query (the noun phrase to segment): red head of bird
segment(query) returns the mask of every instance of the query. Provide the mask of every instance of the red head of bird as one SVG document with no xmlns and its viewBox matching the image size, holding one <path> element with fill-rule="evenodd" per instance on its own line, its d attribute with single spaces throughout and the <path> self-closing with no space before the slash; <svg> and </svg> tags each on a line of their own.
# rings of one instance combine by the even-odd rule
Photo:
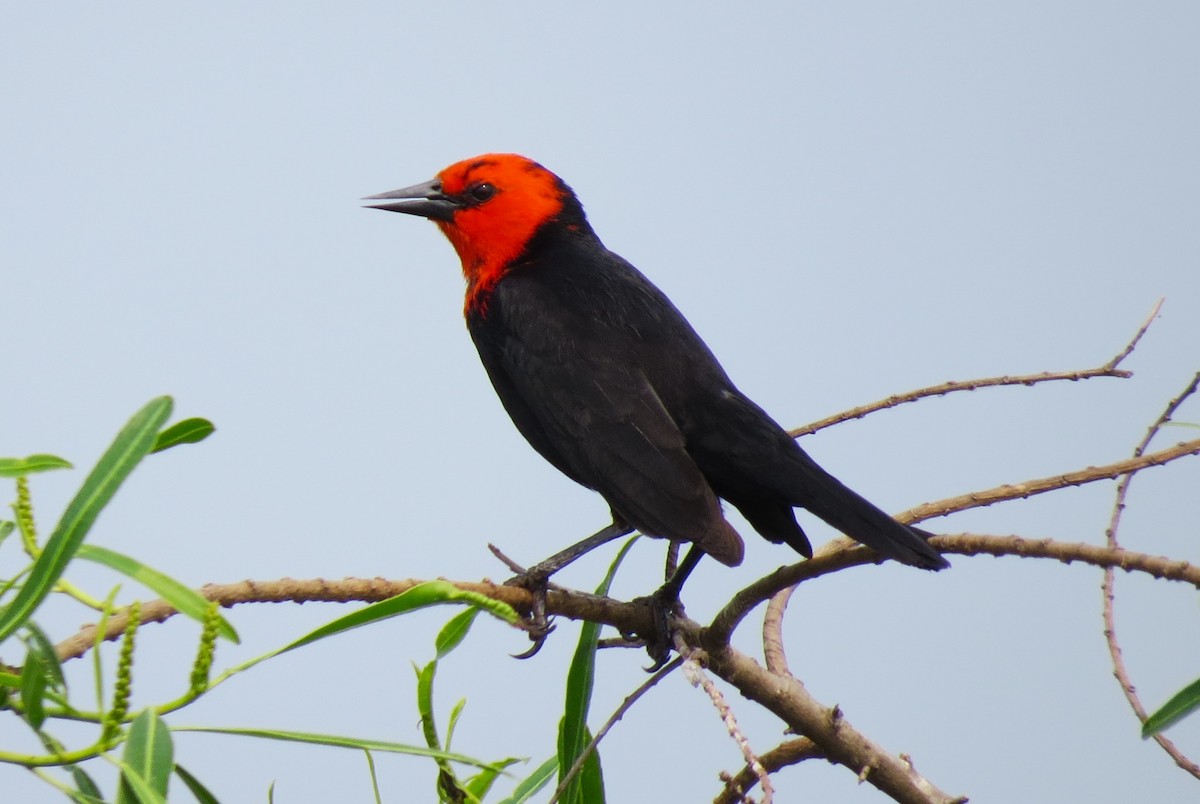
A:
<svg viewBox="0 0 1200 804">
<path fill-rule="evenodd" d="M 538 230 L 549 222 L 567 218 L 563 223 L 575 229 L 587 227 L 581 207 L 570 188 L 557 176 L 535 161 L 516 154 L 487 154 L 458 162 L 444 169 L 431 181 L 368 198 L 395 201 L 374 208 L 417 215 L 433 220 L 450 241 L 459 255 L 467 285 L 467 309 L 486 302 L 487 295 L 503 275 L 518 259 Z"/>
</svg>

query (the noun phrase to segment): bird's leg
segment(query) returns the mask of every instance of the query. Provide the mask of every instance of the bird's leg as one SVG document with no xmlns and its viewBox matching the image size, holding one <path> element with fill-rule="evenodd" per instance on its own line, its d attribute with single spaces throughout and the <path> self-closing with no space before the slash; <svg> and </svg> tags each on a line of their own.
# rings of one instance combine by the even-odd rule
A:
<svg viewBox="0 0 1200 804">
<path fill-rule="evenodd" d="M 530 658 L 539 651 L 553 628 L 545 613 L 546 599 L 550 576 L 599 546 L 631 533 L 633 529 L 617 520 L 603 529 L 526 570 L 517 570 L 518 574 L 506 581 L 505 585 L 516 586 L 529 590 L 534 597 L 530 620 L 527 629 L 534 644 L 526 651 L 514 656 L 521 659 Z"/>
<path fill-rule="evenodd" d="M 682 561 L 665 583 L 648 598 L 644 599 L 651 608 L 655 626 L 655 632 L 651 638 L 646 639 L 646 650 L 653 662 L 652 667 L 646 668 L 648 672 L 655 672 L 667 663 L 669 658 L 672 642 L 671 638 L 670 617 L 680 609 L 680 599 L 681 589 L 688 577 L 698 564 L 704 553 L 699 547 L 693 544 Z"/>
<path fill-rule="evenodd" d="M 669 580 L 673 575 L 677 569 L 681 542 L 673 540 L 671 540 L 668 547 L 664 571 L 664 581 Z"/>
</svg>

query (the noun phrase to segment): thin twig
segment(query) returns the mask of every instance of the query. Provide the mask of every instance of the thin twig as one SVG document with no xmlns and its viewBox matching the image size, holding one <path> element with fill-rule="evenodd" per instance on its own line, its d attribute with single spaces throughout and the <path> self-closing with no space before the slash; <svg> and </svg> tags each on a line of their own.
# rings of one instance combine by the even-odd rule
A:
<svg viewBox="0 0 1200 804">
<path fill-rule="evenodd" d="M 914 523 L 974 508 L 987 506 L 1004 501 L 1024 498 L 1068 487 L 1121 477 L 1151 466 L 1159 466 L 1179 458 L 1200 453 L 1200 439 L 1194 439 L 1157 452 L 1104 465 L 1014 484 L 1007 484 L 983 491 L 970 493 L 914 507 L 897 515 L 898 520 L 907 523 Z"/>
<path fill-rule="evenodd" d="M 523 575 L 527 573 L 527 569 L 509 557 L 504 553 L 494 544 L 488 542 L 487 546 L 490 552 L 510 570 L 518 575 Z"/>
<path fill-rule="evenodd" d="M 1116 630 L 1114 609 L 1115 601 L 1115 575 L 1111 567 L 1105 569 L 1102 586 L 1104 637 L 1109 651 L 1115 677 L 1132 709 L 1142 723 L 1147 719 L 1147 713 L 1138 696 L 1124 661 Z M 1170 401 L 1160 416 L 1148 429 L 1146 434 L 1132 453 L 1135 458 L 1142 456 L 1152 441 L 1184 401 L 1195 393 L 1200 385 L 1199 371 L 1180 395 Z M 1111 549 L 1120 549 L 1117 535 L 1130 483 L 1135 475 L 1131 473 L 1121 479 L 1116 490 L 1112 515 L 1106 533 L 1106 544 Z M 1161 733 L 1154 735 L 1154 739 L 1179 767 L 1195 777 L 1200 779 L 1200 767 L 1183 753 L 1170 739 Z"/>
<path fill-rule="evenodd" d="M 639 698 L 683 663 L 682 657 L 677 656 L 648 679 L 627 697 L 583 750 L 561 781 L 547 804 L 555 804 L 571 782 L 581 771 L 586 760 L 597 747 L 599 743 Z"/>
<path fill-rule="evenodd" d="M 1139 342 L 1159 314 L 1165 301 L 1165 297 L 1159 299 L 1152 311 L 1143 323 L 1133 338 L 1127 345 L 1124 350 L 1112 359 L 1109 363 L 1105 364 L 1104 368 L 1114 369 L 1126 358 L 1132 353 Z"/>
<path fill-rule="evenodd" d="M 1122 351 L 1100 367 L 1070 372 L 1045 372 L 1029 375 L 1003 376 L 960 381 L 951 381 L 892 396 L 885 399 L 854 408 L 789 431 L 795 439 L 843 422 L 862 418 L 869 414 L 929 397 L 940 396 L 962 391 L 972 391 L 986 387 L 1022 385 L 1026 386 L 1055 381 L 1077 381 L 1102 377 L 1109 377 L 1126 379 L 1132 377 L 1132 372 L 1117 369 L 1118 365 L 1131 354 L 1159 312 L 1164 300 L 1160 299 L 1152 312 Z"/>
<path fill-rule="evenodd" d="M 784 768 L 806 760 L 823 758 L 824 754 L 813 741 L 804 737 L 789 740 L 762 754 L 759 758 L 761 765 L 770 773 L 774 773 Z M 747 801 L 746 796 L 757 783 L 758 778 L 753 769 L 746 766 L 735 777 L 722 771 L 721 778 L 724 783 L 724 788 L 714 800 L 713 804 L 742 804 Z"/>
<path fill-rule="evenodd" d="M 677 633 L 675 643 L 681 657 L 686 657 L 683 666 L 685 676 L 692 686 L 701 688 L 708 696 L 720 715 L 730 736 L 738 746 L 747 766 L 757 779 L 763 793 L 762 804 L 772 804 L 774 791 L 769 772 L 762 763 L 739 726 L 732 709 L 721 692 L 703 670 L 700 660 L 703 654 L 687 644 L 681 634 Z"/>
</svg>

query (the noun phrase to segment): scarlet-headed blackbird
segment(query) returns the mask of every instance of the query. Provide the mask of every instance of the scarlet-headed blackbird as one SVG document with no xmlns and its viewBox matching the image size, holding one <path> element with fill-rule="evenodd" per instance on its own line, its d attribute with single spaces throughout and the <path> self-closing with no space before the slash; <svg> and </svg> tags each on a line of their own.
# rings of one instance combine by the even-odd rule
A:
<svg viewBox="0 0 1200 804">
<path fill-rule="evenodd" d="M 496 391 L 518 430 L 546 460 L 577 482 L 600 493 L 611 507 L 614 524 L 594 537 L 592 545 L 635 529 L 647 535 L 691 543 L 727 566 L 743 561 L 744 542 L 723 515 L 718 497 L 738 509 L 761 535 L 811 558 L 811 545 L 795 518 L 793 507 L 803 507 L 845 534 L 902 563 L 936 571 L 949 565 L 918 531 L 897 522 L 819 467 L 772 418 L 736 388 L 709 349 L 669 299 L 631 264 L 601 244 L 573 191 L 557 176 L 533 160 L 511 154 L 488 154 L 453 164 L 428 182 L 370 198 L 390 201 L 375 208 L 431 218 L 456 248 L 467 283 L 465 310 L 468 329 Z M 691 570 L 700 554 L 695 549 L 680 571 Z"/>
</svg>

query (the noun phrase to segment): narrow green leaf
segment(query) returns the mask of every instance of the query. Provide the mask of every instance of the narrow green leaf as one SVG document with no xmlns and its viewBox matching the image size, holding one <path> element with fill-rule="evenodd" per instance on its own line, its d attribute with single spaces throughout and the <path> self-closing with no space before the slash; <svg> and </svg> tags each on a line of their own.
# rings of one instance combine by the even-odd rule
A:
<svg viewBox="0 0 1200 804">
<path fill-rule="evenodd" d="M 174 732 L 188 732 L 226 734 L 309 744 L 421 756 L 447 760 L 481 768 L 500 767 L 493 763 L 484 761 L 453 752 L 435 750 L 423 747 L 390 742 L 332 735 L 265 729 L 204 727 L 173 727 Z"/>
<path fill-rule="evenodd" d="M 196 443 L 204 440 L 215 431 L 215 426 L 208 420 L 201 418 L 188 418 L 168 427 L 159 433 L 150 454 L 157 453 L 181 444 Z"/>
<path fill-rule="evenodd" d="M 433 681 L 436 670 L 436 662 L 430 662 L 423 668 L 417 669 L 417 702 L 421 728 L 427 747 L 434 750 L 440 750 L 441 747 L 437 737 L 432 702 L 432 691 Z"/>
<path fill-rule="evenodd" d="M 32 621 L 25 624 L 22 640 L 27 648 L 19 684 L 21 700 L 29 723 L 35 729 L 40 729 L 45 721 L 45 702 L 51 690 L 65 690 L 65 681 L 60 663 L 53 645 L 43 631 Z"/>
<path fill-rule="evenodd" d="M 382 799 L 379 787 L 377 773 L 373 757 L 370 751 L 364 751 L 363 753 L 366 759 L 368 765 L 369 775 L 371 782 L 375 804 L 382 804 Z"/>
<path fill-rule="evenodd" d="M 474 800 L 483 800 L 490 791 L 496 779 L 501 775 L 501 771 L 489 768 L 482 770 L 462 783 L 462 789 Z M 522 760 L 515 758 L 508 758 L 497 764 L 506 768 Z"/>
<path fill-rule="evenodd" d="M 339 633 L 367 625 L 432 605 L 451 603 L 467 603 L 480 608 L 509 623 L 515 623 L 520 619 L 516 611 L 509 606 L 477 593 L 464 591 L 445 581 L 427 581 L 391 598 L 372 604 L 335 620 L 315 630 L 279 650 L 276 654 L 286 652 Z"/>
<path fill-rule="evenodd" d="M 19 689 L 21 682 L 19 675 L 0 670 L 0 687 L 12 689 Z"/>
<path fill-rule="evenodd" d="M 116 800 L 116 804 L 167 804 L 166 798 L 158 793 L 137 771 L 122 760 L 112 760 L 120 770 L 120 778 Z"/>
<path fill-rule="evenodd" d="M 122 777 L 129 784 L 128 791 L 124 784 L 118 792 L 117 804 L 132 804 L 131 793 L 136 795 L 138 800 L 145 801 L 141 788 L 130 780 L 130 774 L 134 775 L 165 802 L 171 772 L 174 768 L 173 744 L 168 727 L 152 709 L 146 708 L 132 722 L 123 754 Z"/>
<path fill-rule="evenodd" d="M 219 804 L 218 799 L 192 774 L 180 765 L 176 764 L 175 769 L 175 773 L 183 782 L 188 789 L 200 804 Z"/>
<path fill-rule="evenodd" d="M 77 551 L 77 557 L 107 566 L 143 584 L 168 602 L 181 613 L 203 624 L 207 615 L 209 601 L 193 589 L 154 569 L 132 558 L 100 546 L 84 544 Z M 218 631 L 221 636 L 235 643 L 240 641 L 235 629 L 223 617 L 219 619 Z"/>
<path fill-rule="evenodd" d="M 20 679 L 20 696 L 22 705 L 29 723 L 36 730 L 40 729 L 45 720 L 44 700 L 47 684 L 47 674 L 45 666 L 41 658 L 33 649 L 29 649 L 26 654 L 25 660 Z"/>
<path fill-rule="evenodd" d="M 466 704 L 466 698 L 460 698 L 452 709 L 448 719 L 445 746 L 447 750 L 451 747 L 454 733 L 460 716 Z"/>
<path fill-rule="evenodd" d="M 587 723 L 594 680 L 596 648 L 601 627 L 597 623 L 583 622 L 579 641 L 568 672 L 564 713 L 560 726 L 558 764 L 560 784 L 590 740 Z M 561 800 L 566 804 L 595 804 L 605 801 L 598 752 L 593 752 L 578 775 L 567 788 Z M 597 588 L 596 594 L 602 596 L 607 594 L 618 568 L 636 541 L 635 537 L 625 543 L 613 561 L 605 577 Z"/>
<path fill-rule="evenodd" d="M 79 793 L 84 799 L 101 802 L 104 801 L 103 793 L 87 773 L 79 765 L 70 765 L 69 769 Z"/>
<path fill-rule="evenodd" d="M 45 454 L 37 454 L 22 458 L 0 458 L 0 477 L 18 477 L 57 469 L 72 468 L 72 464 L 64 459 L 53 455 Z"/>
<path fill-rule="evenodd" d="M 511 795 L 499 804 L 525 804 L 535 795 L 554 779 L 557 773 L 558 763 L 558 756 L 551 756 L 515 787 Z"/>
<path fill-rule="evenodd" d="M 441 660 L 461 644 L 467 635 L 478 613 L 478 609 L 471 607 L 454 616 L 440 631 L 435 641 L 437 659 Z"/>
<path fill-rule="evenodd" d="M 28 620 L 62 575 L 103 508 L 151 447 L 162 424 L 170 415 L 173 401 L 168 397 L 160 397 L 147 404 L 125 426 L 88 476 L 45 545 L 28 578 L 11 603 L 0 612 L 0 642 Z"/>
<path fill-rule="evenodd" d="M 1142 727 L 1142 738 L 1148 738 L 1168 728 L 1200 707 L 1200 679 L 1197 679 L 1172 697 L 1156 711 L 1149 716 Z"/>
<path fill-rule="evenodd" d="M 16 522 L 5 520 L 0 520 L 0 545 L 13 532 L 16 526 Z"/>
<path fill-rule="evenodd" d="M 36 623 L 28 622 L 25 626 L 25 641 L 31 652 L 35 653 L 44 666 L 48 684 L 52 689 L 65 690 L 66 684 L 61 665 L 53 643 L 45 633 Z"/>
</svg>

